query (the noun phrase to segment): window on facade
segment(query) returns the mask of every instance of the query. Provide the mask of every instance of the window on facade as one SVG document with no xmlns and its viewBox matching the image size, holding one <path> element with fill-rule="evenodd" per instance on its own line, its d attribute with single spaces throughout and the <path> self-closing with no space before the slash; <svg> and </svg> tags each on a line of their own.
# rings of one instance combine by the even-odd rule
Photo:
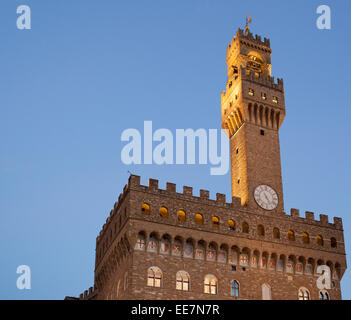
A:
<svg viewBox="0 0 351 320">
<path fill-rule="evenodd" d="M 150 206 L 148 204 L 144 203 L 143 203 L 141 207 L 141 213 L 149 215 L 150 213 Z"/>
<path fill-rule="evenodd" d="M 295 234 L 293 230 L 289 230 L 288 233 L 288 237 L 289 241 L 295 241 Z"/>
<path fill-rule="evenodd" d="M 214 294 L 217 294 L 217 280 L 215 276 L 211 275 L 206 275 L 204 281 L 204 293 L 216 295 Z"/>
<path fill-rule="evenodd" d="M 186 221 L 186 214 L 184 210 L 178 210 L 177 214 L 178 218 L 179 221 L 184 222 Z"/>
<path fill-rule="evenodd" d="M 219 218 L 215 216 L 213 217 L 212 218 L 212 226 L 218 228 L 219 226 Z"/>
<path fill-rule="evenodd" d="M 298 299 L 301 300 L 310 300 L 310 295 L 307 289 L 305 288 L 300 288 L 298 292 Z"/>
<path fill-rule="evenodd" d="M 239 285 L 238 281 L 234 280 L 231 283 L 231 296 L 233 297 L 237 297 L 235 298 L 239 297 Z"/>
<path fill-rule="evenodd" d="M 260 133 L 263 137 L 265 133 L 264 130 L 261 129 L 260 132 Z"/>
<path fill-rule="evenodd" d="M 335 238 L 333 237 L 330 239 L 331 245 L 332 248 L 336 248 L 337 246 L 337 242 Z"/>
<path fill-rule="evenodd" d="M 264 101 L 265 99 L 266 101 L 267 97 L 266 93 L 261 92 L 263 93 L 261 93 L 261 97 Z"/>
<path fill-rule="evenodd" d="M 250 88 L 249 87 L 248 93 L 250 96 L 254 96 L 254 90 Z"/>
<path fill-rule="evenodd" d="M 322 300 L 330 300 L 330 298 L 328 292 L 324 290 L 323 290 L 319 292 L 319 299 Z"/>
<path fill-rule="evenodd" d="M 273 230 L 273 237 L 276 239 L 280 239 L 280 231 L 276 226 Z"/>
<path fill-rule="evenodd" d="M 197 213 L 196 215 L 195 213 L 195 222 L 198 224 L 203 224 L 203 218 L 202 214 Z"/>
<path fill-rule="evenodd" d="M 261 225 L 259 225 L 257 231 L 258 231 L 258 235 L 260 236 L 264 236 L 265 234 L 264 227 Z"/>
<path fill-rule="evenodd" d="M 249 233 L 249 226 L 247 222 L 243 222 L 242 227 L 242 232 L 245 233 Z"/>
<path fill-rule="evenodd" d="M 188 273 L 184 271 L 178 271 L 176 275 L 176 290 L 186 291 L 190 291 L 189 290 L 190 277 Z"/>
<path fill-rule="evenodd" d="M 148 276 L 147 285 L 153 287 L 161 287 L 162 273 L 162 271 L 157 267 L 150 267 L 148 270 Z"/>
<path fill-rule="evenodd" d="M 310 241 L 308 233 L 304 232 L 302 235 L 303 242 L 304 244 L 308 244 Z"/>
<path fill-rule="evenodd" d="M 230 219 L 229 221 L 228 219 L 228 230 L 230 230 L 234 231 L 235 229 L 235 224 L 234 220 Z"/>
<path fill-rule="evenodd" d="M 272 100 L 274 104 L 275 102 L 277 104 L 278 103 L 278 99 L 275 95 Z"/>
<path fill-rule="evenodd" d="M 316 240 L 317 240 L 317 244 L 321 246 L 325 245 L 324 244 L 324 241 L 322 236 L 321 235 L 317 235 Z"/>
<path fill-rule="evenodd" d="M 168 218 L 168 209 L 165 207 L 161 207 L 160 210 L 160 216 L 163 218 Z"/>
</svg>

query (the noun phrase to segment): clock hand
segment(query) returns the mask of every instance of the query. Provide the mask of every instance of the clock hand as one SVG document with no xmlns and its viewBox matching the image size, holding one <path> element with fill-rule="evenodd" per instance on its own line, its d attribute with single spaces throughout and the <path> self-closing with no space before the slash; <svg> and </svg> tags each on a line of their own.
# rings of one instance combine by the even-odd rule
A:
<svg viewBox="0 0 351 320">
<path fill-rule="evenodd" d="M 268 197 L 267 196 L 265 192 L 264 195 L 268 203 L 270 202 Z"/>
</svg>

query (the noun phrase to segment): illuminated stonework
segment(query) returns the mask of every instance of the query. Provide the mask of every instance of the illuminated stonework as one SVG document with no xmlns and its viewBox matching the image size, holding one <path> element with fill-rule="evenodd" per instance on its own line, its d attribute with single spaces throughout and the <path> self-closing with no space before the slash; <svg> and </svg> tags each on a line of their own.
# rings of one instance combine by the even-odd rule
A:
<svg viewBox="0 0 351 320">
<path fill-rule="evenodd" d="M 283 80 L 271 78 L 271 54 L 270 41 L 251 34 L 248 29 L 246 33 L 239 29 L 227 49 L 228 83 L 221 97 L 222 127 L 230 132 L 232 199 L 227 202 L 223 194 L 216 194 L 216 200 L 211 200 L 207 190 L 200 190 L 199 196 L 194 196 L 191 187 L 184 186 L 182 193 L 176 192 L 176 185 L 167 182 L 165 189 L 159 188 L 157 180 L 149 179 L 148 186 L 140 185 L 140 177 L 131 175 L 96 240 L 96 252 L 94 286 L 77 298 L 67 297 L 67 299 L 292 299 L 341 299 L 340 281 L 346 269 L 345 251 L 342 220 L 336 217 L 331 224 L 326 215 L 320 215 L 316 221 L 313 212 L 306 212 L 305 217 L 300 217 L 299 210 L 291 209 L 290 215 L 284 212 L 279 140 L 279 131 L 285 116 L 285 106 Z M 319 276 L 317 271 L 321 265 L 329 266 L 332 277 L 332 288 L 325 290 L 318 289 L 316 282 Z"/>
</svg>

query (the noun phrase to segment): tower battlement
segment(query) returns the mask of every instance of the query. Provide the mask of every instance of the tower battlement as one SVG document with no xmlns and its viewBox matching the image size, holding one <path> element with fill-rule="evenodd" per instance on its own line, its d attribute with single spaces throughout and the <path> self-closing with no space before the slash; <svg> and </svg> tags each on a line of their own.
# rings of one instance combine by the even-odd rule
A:
<svg viewBox="0 0 351 320">
<path fill-rule="evenodd" d="M 237 299 L 300 299 L 302 287 L 306 298 L 319 299 L 322 291 L 314 284 L 320 266 L 327 265 L 330 269 L 332 286 L 327 293 L 328 299 L 341 299 L 340 281 L 347 267 L 346 260 L 342 218 L 334 217 L 331 222 L 326 214 L 319 214 L 319 220 L 311 210 L 300 215 L 300 210 L 294 208 L 285 213 L 280 153 L 279 130 L 285 116 L 284 80 L 271 77 L 271 55 L 270 40 L 253 34 L 248 29 L 248 18 L 246 30 L 238 29 L 227 49 L 227 76 L 226 89 L 221 96 L 222 127 L 229 130 L 231 166 L 231 199 L 220 193 L 210 194 L 209 190 L 200 189 L 197 194 L 190 185 L 180 187 L 168 181 L 162 189 L 157 179 L 149 179 L 147 185 L 142 185 L 140 176 L 131 175 L 109 214 L 96 239 L 94 286 L 75 299 L 211 299 L 205 282 L 209 275 L 215 280 L 215 291 L 218 299 L 233 299 L 233 295 L 229 295 L 233 278 L 241 286 Z M 185 290 L 179 290 L 178 278 L 191 279 Z"/>
<path fill-rule="evenodd" d="M 256 34 L 255 37 L 250 31 L 246 34 L 244 30 L 239 28 L 236 33 L 236 34 L 228 45 L 227 48 L 227 53 L 229 53 L 232 48 L 235 47 L 236 44 L 241 41 L 241 43 L 253 48 L 254 49 L 258 49 L 266 52 L 271 53 L 270 43 L 270 39 L 264 37 L 264 39 L 262 42 L 262 37 Z"/>
<path fill-rule="evenodd" d="M 132 175 L 129 178 L 128 184 L 124 188 L 124 192 L 119 195 L 118 202 L 114 204 L 114 209 L 110 211 L 110 214 L 102 228 L 97 239 L 97 243 L 104 235 L 105 231 L 107 231 L 112 218 L 118 211 L 129 190 L 139 191 L 148 194 L 153 194 L 170 197 L 174 196 L 179 200 L 189 201 L 198 205 L 212 205 L 228 209 L 229 211 L 233 210 L 239 213 L 241 212 L 246 213 L 247 211 L 247 207 L 241 205 L 241 199 L 237 197 L 232 197 L 232 202 L 226 202 L 226 194 L 216 193 L 216 199 L 210 199 L 210 191 L 201 189 L 198 196 L 193 195 L 193 188 L 188 186 L 183 186 L 183 193 L 176 192 L 177 185 L 169 182 L 166 183 L 166 189 L 159 188 L 159 181 L 155 179 L 149 179 L 147 186 L 140 184 L 140 176 Z M 328 215 L 322 214 L 319 215 L 319 220 L 315 220 L 315 214 L 309 211 L 305 211 L 305 217 L 301 217 L 299 209 L 292 208 L 289 214 L 282 212 L 279 218 L 294 222 L 304 223 L 317 226 L 332 228 L 336 230 L 343 230 L 342 219 L 337 217 L 333 217 L 333 223 L 330 223 Z M 260 213 L 249 213 L 253 216 L 258 216 L 263 215 Z"/>
<path fill-rule="evenodd" d="M 276 79 L 272 76 L 267 75 L 260 73 L 256 73 L 244 67 L 241 67 L 241 74 L 242 80 L 245 80 L 250 81 L 254 83 L 260 84 L 267 87 L 277 90 L 283 93 L 284 91 L 284 87 L 283 80 L 282 78 L 278 78 Z"/>
</svg>

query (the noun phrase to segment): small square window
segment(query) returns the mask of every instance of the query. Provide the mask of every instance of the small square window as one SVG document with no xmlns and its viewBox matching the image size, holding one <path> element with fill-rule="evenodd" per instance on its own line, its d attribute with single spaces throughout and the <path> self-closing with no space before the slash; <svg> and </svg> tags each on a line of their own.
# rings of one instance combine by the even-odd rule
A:
<svg viewBox="0 0 351 320">
<path fill-rule="evenodd" d="M 274 104 L 275 102 L 277 105 L 278 101 L 278 98 L 274 96 L 272 100 Z"/>
<path fill-rule="evenodd" d="M 264 130 L 261 129 L 260 132 L 260 133 L 263 137 L 265 134 Z"/>
<path fill-rule="evenodd" d="M 242 271 L 244 271 L 245 273 L 246 269 L 245 267 L 244 267 L 242 267 Z"/>
<path fill-rule="evenodd" d="M 265 99 L 266 101 L 267 97 L 266 93 L 261 92 L 263 93 L 261 93 L 261 97 L 264 101 Z"/>
<path fill-rule="evenodd" d="M 236 271 L 236 265 L 232 265 L 232 271 Z"/>
<path fill-rule="evenodd" d="M 248 93 L 250 96 L 254 96 L 254 90 L 250 88 L 249 89 Z"/>
</svg>

